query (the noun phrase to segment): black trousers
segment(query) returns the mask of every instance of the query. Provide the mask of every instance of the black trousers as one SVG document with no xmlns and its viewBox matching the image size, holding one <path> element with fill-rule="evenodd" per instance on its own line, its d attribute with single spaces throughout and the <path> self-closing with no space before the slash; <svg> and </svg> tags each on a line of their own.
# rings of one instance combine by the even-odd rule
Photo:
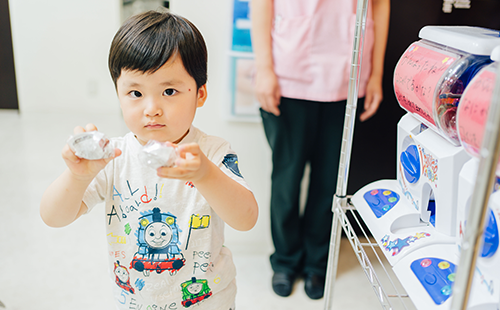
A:
<svg viewBox="0 0 500 310">
<path fill-rule="evenodd" d="M 271 230 L 275 251 L 270 258 L 274 272 L 307 273 L 325 274 L 326 270 L 332 221 L 332 201 L 335 194 L 346 101 L 326 103 L 286 98 L 282 98 L 280 105 L 281 113 L 279 117 L 261 110 L 261 114 L 267 139 L 272 150 L 272 159 L 273 163 L 271 201 Z M 310 162 L 310 180 L 304 214 L 299 215 L 299 196 L 305 165 Z"/>
</svg>

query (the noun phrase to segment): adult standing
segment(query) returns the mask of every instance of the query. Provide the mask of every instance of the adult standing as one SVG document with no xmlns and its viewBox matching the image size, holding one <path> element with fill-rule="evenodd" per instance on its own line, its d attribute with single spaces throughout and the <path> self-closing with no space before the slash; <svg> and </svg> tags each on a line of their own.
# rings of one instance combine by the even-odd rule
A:
<svg viewBox="0 0 500 310">
<path fill-rule="evenodd" d="M 297 276 L 304 275 L 306 294 L 312 299 L 318 299 L 323 296 L 332 218 L 331 207 L 335 191 L 349 78 L 356 14 L 356 0 L 251 0 L 252 40 L 256 62 L 255 85 L 257 99 L 261 105 L 261 114 L 267 139 L 272 150 L 271 230 L 275 251 L 270 258 L 274 274 L 272 280 L 273 291 L 280 296 L 289 296 Z M 359 88 L 360 104 L 365 109 L 360 115 L 360 120 L 365 121 L 375 114 L 382 99 L 382 79 L 389 20 L 390 0 L 370 0 L 366 26 L 361 77 Z M 310 163 L 309 186 L 304 214 L 299 213 L 299 192 L 306 162 Z"/>
</svg>

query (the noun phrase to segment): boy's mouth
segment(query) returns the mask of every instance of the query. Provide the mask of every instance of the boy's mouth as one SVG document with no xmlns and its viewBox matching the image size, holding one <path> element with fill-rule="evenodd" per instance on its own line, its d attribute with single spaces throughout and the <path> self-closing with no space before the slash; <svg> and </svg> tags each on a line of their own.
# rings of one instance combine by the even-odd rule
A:
<svg viewBox="0 0 500 310">
<path fill-rule="evenodd" d="M 148 124 L 144 127 L 151 129 L 157 129 L 165 127 L 165 125 L 161 124 L 153 123 L 149 123 L 151 124 Z"/>
</svg>

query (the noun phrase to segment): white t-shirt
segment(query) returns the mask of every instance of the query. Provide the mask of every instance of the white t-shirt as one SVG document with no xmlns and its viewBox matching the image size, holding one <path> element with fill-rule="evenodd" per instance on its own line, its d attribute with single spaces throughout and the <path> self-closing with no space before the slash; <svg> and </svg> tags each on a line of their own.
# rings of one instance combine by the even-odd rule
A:
<svg viewBox="0 0 500 310">
<path fill-rule="evenodd" d="M 84 196 L 84 200 L 90 212 L 95 205 L 105 201 L 106 230 L 108 245 L 109 264 L 115 298 L 118 309 L 126 310 L 139 309 L 184 309 L 194 305 L 199 309 L 227 310 L 234 304 L 236 289 L 235 278 L 236 272 L 230 250 L 223 246 L 224 240 L 224 223 L 193 185 L 192 183 L 179 180 L 161 178 L 156 175 L 156 170 L 144 166 L 137 157 L 142 147 L 133 134 L 130 133 L 121 138 L 111 139 L 111 143 L 122 151 L 122 155 L 110 162 L 91 183 Z M 236 154 L 231 150 L 229 143 L 220 138 L 207 135 L 196 128 L 191 126 L 190 131 L 180 144 L 197 142 L 205 155 L 230 177 L 248 189 L 248 185 L 239 173 Z"/>
</svg>

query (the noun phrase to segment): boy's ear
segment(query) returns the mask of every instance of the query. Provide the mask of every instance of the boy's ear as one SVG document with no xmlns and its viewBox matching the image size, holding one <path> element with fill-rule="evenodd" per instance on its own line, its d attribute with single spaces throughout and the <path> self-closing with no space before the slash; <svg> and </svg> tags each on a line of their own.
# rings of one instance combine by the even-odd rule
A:
<svg viewBox="0 0 500 310">
<path fill-rule="evenodd" d="M 206 100 L 208 95 L 207 93 L 207 89 L 206 84 L 204 84 L 198 89 L 197 100 L 197 107 L 202 107 L 204 104 Z"/>
</svg>

